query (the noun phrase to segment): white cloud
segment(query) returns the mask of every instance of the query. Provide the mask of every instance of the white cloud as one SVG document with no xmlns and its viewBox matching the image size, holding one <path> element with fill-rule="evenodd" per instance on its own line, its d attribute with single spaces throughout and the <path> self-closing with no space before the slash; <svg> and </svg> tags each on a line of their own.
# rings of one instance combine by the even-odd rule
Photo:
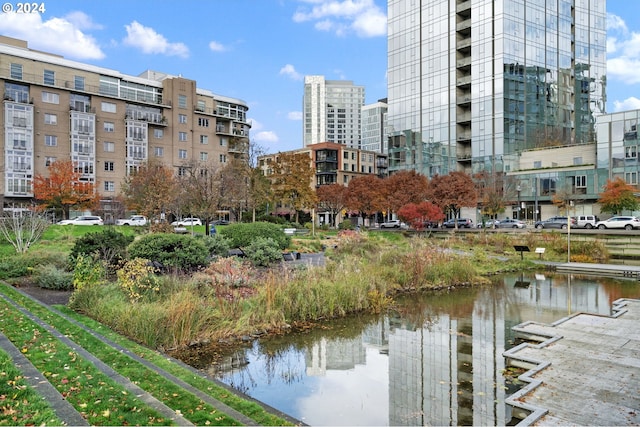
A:
<svg viewBox="0 0 640 427">
<path fill-rule="evenodd" d="M 141 49 L 143 53 L 150 54 L 156 54 L 156 53 L 185 58 L 189 56 L 189 49 L 184 43 L 171 43 L 163 36 L 150 27 L 146 27 L 134 20 L 130 25 L 125 25 L 127 33 L 127 37 L 123 40 L 124 44 Z"/>
<path fill-rule="evenodd" d="M 68 21 L 73 25 L 79 29 L 84 30 L 100 30 L 104 28 L 101 24 L 95 23 L 92 18 L 83 12 L 79 11 L 75 11 L 66 15 L 65 18 Z"/>
<path fill-rule="evenodd" d="M 371 0 L 300 0 L 302 2 L 313 6 L 301 6 L 293 16 L 293 21 L 298 23 L 309 22 L 315 22 L 314 27 L 321 31 L 331 31 L 340 37 L 352 32 L 362 38 L 384 36 L 387 30 L 387 18 L 384 12 Z"/>
<path fill-rule="evenodd" d="M 287 114 L 287 118 L 290 120 L 298 121 L 302 120 L 303 114 L 301 111 L 292 111 Z"/>
<path fill-rule="evenodd" d="M 253 131 L 257 131 L 262 129 L 263 127 L 263 125 L 259 122 L 256 120 L 252 118 L 249 118 L 248 121 L 250 123 L 252 132 Z"/>
<path fill-rule="evenodd" d="M 636 84 L 640 83 L 640 75 L 637 71 L 640 67 L 640 33 L 629 31 L 623 19 L 615 15 L 609 14 L 607 20 L 607 76 L 612 79 L 621 81 L 628 85 Z M 627 105 L 633 98 L 623 101 L 616 101 L 615 105 Z"/>
<path fill-rule="evenodd" d="M 633 110 L 640 109 L 640 99 L 634 97 L 630 97 L 623 101 L 614 101 L 613 104 L 614 108 L 614 112 Z"/>
<path fill-rule="evenodd" d="M 0 13 L 0 34 L 28 41 L 30 48 L 59 54 L 69 58 L 82 60 L 103 59 L 105 56 L 95 39 L 91 36 L 83 33 L 82 29 L 93 28 L 98 28 L 87 16 L 79 12 L 70 14 L 65 18 L 52 18 L 43 22 L 40 14 L 21 14 L 15 13 Z"/>
<path fill-rule="evenodd" d="M 299 73 L 296 71 L 294 66 L 290 64 L 286 64 L 285 66 L 280 69 L 279 74 L 287 76 L 294 80 L 302 80 L 303 76 Z"/>
<path fill-rule="evenodd" d="M 265 142 L 270 143 L 277 142 L 280 140 L 279 139 L 275 132 L 271 131 L 261 131 L 256 134 L 253 138 L 256 142 Z"/>
<path fill-rule="evenodd" d="M 229 50 L 224 45 L 215 41 L 211 41 L 209 44 L 209 47 L 212 51 L 217 52 L 223 52 L 227 50 Z"/>
<path fill-rule="evenodd" d="M 614 14 L 608 14 L 606 23 L 607 27 L 607 31 L 614 30 L 620 31 L 624 33 L 628 32 L 628 28 L 624 20 L 620 17 Z"/>
</svg>

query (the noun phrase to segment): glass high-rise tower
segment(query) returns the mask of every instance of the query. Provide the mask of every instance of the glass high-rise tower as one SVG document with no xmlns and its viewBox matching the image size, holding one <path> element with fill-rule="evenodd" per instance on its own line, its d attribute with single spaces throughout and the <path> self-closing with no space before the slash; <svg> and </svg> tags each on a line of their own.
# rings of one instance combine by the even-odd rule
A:
<svg viewBox="0 0 640 427">
<path fill-rule="evenodd" d="M 606 95 L 606 0 L 388 0 L 388 122 L 390 171 L 413 169 L 428 176 L 459 170 L 472 174 L 480 172 L 499 173 L 520 170 L 519 154 L 525 150 L 593 143 L 595 139 L 595 116 L 604 113 Z"/>
</svg>

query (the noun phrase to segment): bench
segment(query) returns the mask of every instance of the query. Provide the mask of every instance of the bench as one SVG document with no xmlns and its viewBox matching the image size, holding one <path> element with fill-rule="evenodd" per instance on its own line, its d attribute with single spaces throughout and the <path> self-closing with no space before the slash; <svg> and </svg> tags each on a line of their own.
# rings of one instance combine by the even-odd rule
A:
<svg viewBox="0 0 640 427">
<path fill-rule="evenodd" d="M 545 253 L 545 249 L 547 248 L 541 247 L 537 247 L 534 252 L 535 254 L 539 254 L 540 258 L 541 259 L 542 259 L 542 255 Z"/>
</svg>

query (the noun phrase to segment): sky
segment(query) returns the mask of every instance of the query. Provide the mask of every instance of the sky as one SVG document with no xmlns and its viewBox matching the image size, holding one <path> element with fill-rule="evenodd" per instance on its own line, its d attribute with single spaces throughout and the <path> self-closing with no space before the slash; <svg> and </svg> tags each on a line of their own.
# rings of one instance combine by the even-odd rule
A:
<svg viewBox="0 0 640 427">
<path fill-rule="evenodd" d="M 0 16 L 0 34 L 28 41 L 30 48 L 61 55 L 68 59 L 90 64 L 136 76 L 149 69 L 196 80 L 198 87 L 220 95 L 241 99 L 249 105 L 248 118 L 252 122 L 251 140 L 268 153 L 302 148 L 302 103 L 305 75 L 323 75 L 328 80 L 347 80 L 365 88 L 366 104 L 373 103 L 387 96 L 386 0 L 109 0 L 46 0 L 38 3 L 45 11 L 33 13 L 17 13 L 18 2 L 4 2 Z M 640 109 L 640 0 L 607 0 L 607 112 Z M 12 5 L 15 12 L 3 12 Z"/>
</svg>

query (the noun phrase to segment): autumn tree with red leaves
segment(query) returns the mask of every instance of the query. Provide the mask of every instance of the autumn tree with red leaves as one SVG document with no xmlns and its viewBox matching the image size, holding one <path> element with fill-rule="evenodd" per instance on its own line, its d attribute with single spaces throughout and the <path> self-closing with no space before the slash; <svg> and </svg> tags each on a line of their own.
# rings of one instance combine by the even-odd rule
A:
<svg viewBox="0 0 640 427">
<path fill-rule="evenodd" d="M 82 175 L 77 169 L 71 160 L 58 160 L 48 165 L 48 176 L 38 174 L 34 176 L 33 187 L 35 199 L 40 202 L 43 207 L 48 208 L 52 208 L 63 212 L 63 219 L 68 219 L 71 208 L 84 209 L 91 209 L 96 207 L 100 198 L 93 183 L 80 180 Z"/>
<path fill-rule="evenodd" d="M 640 204 L 635 194 L 637 190 L 634 186 L 627 184 L 622 178 L 618 177 L 613 180 L 608 180 L 604 187 L 604 191 L 600 195 L 598 201 L 601 205 L 601 211 L 610 213 L 614 215 L 618 214 L 625 210 L 633 211 L 637 210 Z"/>
<path fill-rule="evenodd" d="M 316 190 L 318 201 L 318 207 L 323 210 L 331 214 L 332 222 L 333 226 L 337 227 L 338 214 L 345 208 L 347 204 L 348 188 L 340 184 L 334 183 L 335 184 L 323 185 Z"/>
<path fill-rule="evenodd" d="M 427 200 L 428 188 L 429 183 L 427 177 L 414 171 L 400 171 L 383 180 L 384 184 L 383 189 L 385 197 L 386 208 L 390 212 L 398 212 L 400 208 L 410 203 L 418 204 Z"/>
<path fill-rule="evenodd" d="M 429 184 L 429 199 L 438 206 L 445 212 L 451 213 L 454 218 L 458 218 L 462 207 L 477 207 L 477 195 L 474 183 L 470 176 L 462 172 L 455 171 L 445 175 L 437 175 L 432 178 Z"/>
<path fill-rule="evenodd" d="M 424 201 L 417 204 L 413 203 L 406 204 L 398 210 L 398 217 L 403 221 L 409 224 L 413 228 L 421 232 L 425 227 L 425 222 L 438 222 L 444 219 L 445 216 L 441 208 L 430 202 Z"/>
<path fill-rule="evenodd" d="M 384 193 L 382 190 L 383 184 L 383 180 L 374 175 L 366 175 L 354 178 L 348 183 L 348 189 L 347 208 L 353 211 L 357 211 L 363 217 L 373 215 L 385 208 L 385 202 Z"/>
</svg>

